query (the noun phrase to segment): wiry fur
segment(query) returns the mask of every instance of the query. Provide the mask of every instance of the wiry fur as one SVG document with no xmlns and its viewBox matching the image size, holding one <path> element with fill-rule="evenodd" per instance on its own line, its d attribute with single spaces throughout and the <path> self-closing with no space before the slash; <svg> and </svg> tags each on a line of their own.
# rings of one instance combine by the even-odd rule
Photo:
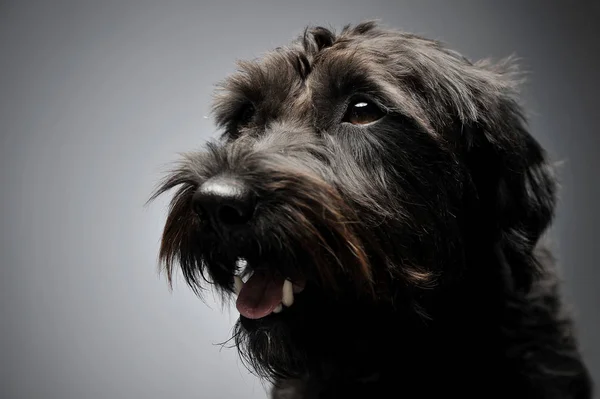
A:
<svg viewBox="0 0 600 399">
<path fill-rule="evenodd" d="M 476 397 L 481 398 L 591 398 L 591 382 L 580 356 L 570 317 L 562 310 L 552 258 L 539 242 L 554 215 L 556 183 L 544 150 L 530 134 L 517 98 L 518 78 L 511 63 L 473 63 L 438 42 L 365 22 L 336 33 L 321 27 L 311 28 L 288 47 L 276 49 L 260 60 L 239 63 L 241 69 L 222 84 L 215 97 L 214 116 L 224 135 L 208 144 L 205 151 L 189 154 L 161 185 L 155 196 L 177 187 L 166 223 L 160 254 L 170 279 L 177 263 L 190 286 L 198 293 L 206 280 L 227 296 L 233 292 L 233 278 L 239 258 L 248 261 L 246 271 L 269 267 L 293 279 L 306 278 L 308 285 L 295 304 L 272 320 L 239 319 L 234 338 L 243 359 L 257 374 L 274 382 L 274 398 Z M 224 173 L 247 183 L 261 200 L 247 231 L 219 235 L 204 226 L 189 204 L 194 191 L 207 179 Z M 388 115 L 373 124 L 360 127 L 339 123 L 349 101 L 358 94 L 379 105 Z"/>
</svg>

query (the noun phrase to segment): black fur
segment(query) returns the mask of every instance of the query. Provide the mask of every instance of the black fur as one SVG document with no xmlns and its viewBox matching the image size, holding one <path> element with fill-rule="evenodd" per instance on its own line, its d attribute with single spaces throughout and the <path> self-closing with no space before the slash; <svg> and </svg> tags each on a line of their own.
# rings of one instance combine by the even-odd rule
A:
<svg viewBox="0 0 600 399">
<path fill-rule="evenodd" d="M 155 196 L 177 187 L 166 223 L 160 255 L 170 279 L 177 263 L 190 286 L 199 294 L 207 281 L 229 299 L 239 259 L 248 261 L 244 273 L 267 267 L 293 279 L 305 278 L 308 284 L 293 306 L 279 314 L 254 321 L 241 317 L 233 335 L 241 356 L 253 371 L 274 383 L 274 398 L 440 398 L 591 398 L 591 384 L 568 313 L 563 312 L 552 257 L 539 241 L 554 218 L 556 183 L 544 150 L 528 131 L 518 98 L 518 78 L 510 60 L 496 65 L 484 61 L 473 63 L 437 42 L 365 22 L 336 33 L 321 27 L 311 28 L 288 47 L 276 49 L 260 60 L 240 63 L 240 70 L 224 82 L 215 96 L 214 115 L 224 135 L 208 144 L 204 151 L 188 154 L 157 190 Z M 260 201 L 248 231 L 219 235 L 207 227 L 190 207 L 191 196 L 206 179 L 226 173 L 248 183 Z M 349 102 L 359 97 L 377 105 L 386 115 L 373 124 L 358 126 L 341 122 Z"/>
</svg>

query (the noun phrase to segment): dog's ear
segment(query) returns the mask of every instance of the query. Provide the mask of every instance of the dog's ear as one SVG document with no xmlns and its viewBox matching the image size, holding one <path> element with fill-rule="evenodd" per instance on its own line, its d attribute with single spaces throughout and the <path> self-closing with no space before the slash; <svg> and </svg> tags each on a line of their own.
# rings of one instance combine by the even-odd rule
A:
<svg viewBox="0 0 600 399">
<path fill-rule="evenodd" d="M 552 167 L 542 146 L 529 132 L 521 105 L 517 102 L 514 92 L 502 90 L 487 94 L 486 108 L 480 110 L 481 118 L 468 126 L 463 125 L 466 159 L 477 198 L 477 202 L 480 212 L 478 216 L 495 242 L 496 248 L 512 276 L 515 290 L 527 290 L 538 273 L 541 266 L 537 261 L 534 252 L 537 243 L 553 219 L 556 200 L 556 184 Z M 509 77 L 497 75 L 500 79 Z"/>
</svg>

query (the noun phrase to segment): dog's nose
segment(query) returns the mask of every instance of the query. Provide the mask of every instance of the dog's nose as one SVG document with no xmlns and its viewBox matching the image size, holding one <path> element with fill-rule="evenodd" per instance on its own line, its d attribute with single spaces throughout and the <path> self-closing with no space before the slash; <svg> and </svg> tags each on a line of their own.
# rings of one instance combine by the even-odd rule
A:
<svg viewBox="0 0 600 399">
<path fill-rule="evenodd" d="M 238 179 L 227 177 L 216 177 L 208 180 L 201 185 L 193 195 L 192 202 L 194 208 L 201 218 L 208 218 L 215 229 L 228 230 L 234 229 L 243 225 L 249 222 L 253 215 L 255 207 L 255 197 L 252 192 L 246 184 Z"/>
</svg>

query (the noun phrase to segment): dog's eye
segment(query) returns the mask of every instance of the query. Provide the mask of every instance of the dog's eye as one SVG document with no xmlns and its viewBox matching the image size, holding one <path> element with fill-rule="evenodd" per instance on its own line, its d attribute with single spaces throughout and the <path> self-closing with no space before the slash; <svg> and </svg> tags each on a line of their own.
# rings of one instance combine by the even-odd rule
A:
<svg viewBox="0 0 600 399">
<path fill-rule="evenodd" d="M 365 125 L 377 121 L 385 115 L 385 112 L 372 102 L 364 100 L 358 100 L 350 103 L 342 120 L 343 122 L 347 122 L 356 125 Z"/>
<path fill-rule="evenodd" d="M 237 123 L 238 127 L 242 127 L 248 125 L 253 117 L 255 112 L 255 107 L 251 104 L 249 104 L 242 108 L 242 109 L 239 114 L 239 116 L 237 119 Z"/>
</svg>

